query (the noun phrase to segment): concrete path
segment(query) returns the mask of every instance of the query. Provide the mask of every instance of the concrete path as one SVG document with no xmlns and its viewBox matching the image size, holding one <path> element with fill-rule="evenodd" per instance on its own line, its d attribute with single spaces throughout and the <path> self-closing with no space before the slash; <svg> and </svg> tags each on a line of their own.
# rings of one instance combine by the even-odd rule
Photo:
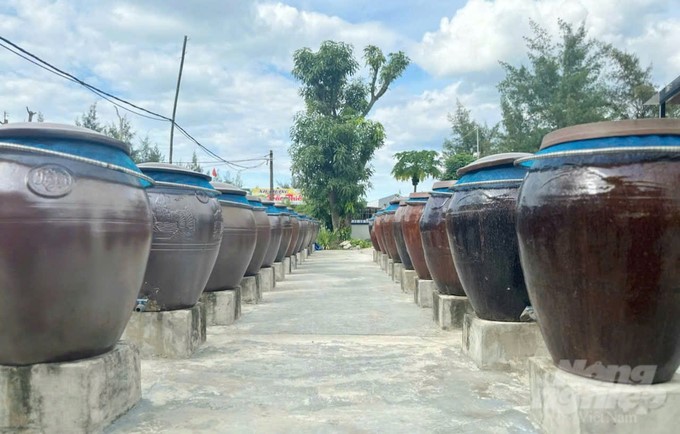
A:
<svg viewBox="0 0 680 434">
<path fill-rule="evenodd" d="M 106 433 L 324 433 L 532 433 L 537 431 L 528 420 L 529 391 L 527 379 L 516 374 L 480 371 L 460 352 L 461 332 L 444 332 L 437 329 L 431 319 L 431 310 L 419 308 L 371 259 L 370 250 L 317 252 L 268 294 L 261 305 L 244 306 L 242 318 L 233 326 L 208 328 L 208 341 L 189 361 L 148 360 L 142 361 L 143 399 L 134 409 L 111 426 Z"/>
</svg>

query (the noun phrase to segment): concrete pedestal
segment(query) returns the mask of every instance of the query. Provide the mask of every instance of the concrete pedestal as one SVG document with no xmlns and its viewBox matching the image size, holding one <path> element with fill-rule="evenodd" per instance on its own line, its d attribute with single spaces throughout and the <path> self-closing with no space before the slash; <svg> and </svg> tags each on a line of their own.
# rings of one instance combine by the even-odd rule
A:
<svg viewBox="0 0 680 434">
<path fill-rule="evenodd" d="M 394 269 L 394 262 L 393 260 L 388 258 L 387 263 L 387 267 L 385 270 L 385 271 L 390 278 L 392 277 Z"/>
<path fill-rule="evenodd" d="M 203 305 L 206 312 L 206 322 L 207 326 L 222 325 L 231 325 L 240 317 L 241 311 L 241 306 L 240 287 L 229 290 L 204 292 L 201 297 L 200 300 Z"/>
<path fill-rule="evenodd" d="M 283 260 L 284 271 L 284 275 L 286 275 L 291 274 L 292 270 L 291 261 L 291 257 L 285 257 Z"/>
<path fill-rule="evenodd" d="M 418 280 L 417 273 L 413 270 L 408 270 L 403 268 L 401 272 L 401 278 L 400 280 L 401 290 L 406 293 L 415 293 L 417 285 Z"/>
<path fill-rule="evenodd" d="M 548 355 L 544 342 L 537 323 L 505 322 L 491 321 L 480 319 L 472 314 L 467 314 L 464 319 L 462 335 L 462 345 L 463 353 L 467 354 L 480 369 L 504 370 L 511 369 L 526 369 L 526 365 L 530 357 Z"/>
<path fill-rule="evenodd" d="M 441 329 L 446 330 L 459 329 L 463 327 L 464 317 L 466 314 L 474 312 L 467 297 L 463 296 L 457 296 L 440 294 L 432 281 L 431 285 L 434 289 L 432 292 L 432 298 L 433 320 L 438 324 Z M 423 284 L 422 289 L 422 296 L 425 300 L 427 296 L 426 289 L 428 284 Z M 421 291 L 419 289 L 419 297 Z"/>
<path fill-rule="evenodd" d="M 123 334 L 122 338 L 138 346 L 141 357 L 189 358 L 206 339 L 206 313 L 204 305 L 200 302 L 191 308 L 172 311 L 156 312 L 134 312 Z"/>
<path fill-rule="evenodd" d="M 414 297 L 414 301 L 419 307 L 426 308 L 433 308 L 433 296 L 436 291 L 436 286 L 433 280 L 421 280 L 416 277 L 415 280 L 415 289 L 413 292 Z"/>
<path fill-rule="evenodd" d="M 404 268 L 402 263 L 394 263 L 391 277 L 392 279 L 395 283 L 399 283 L 401 282 L 401 278 L 402 272 Z"/>
<path fill-rule="evenodd" d="M 676 374 L 672 381 L 666 383 L 651 385 L 635 385 L 610 383 L 581 377 L 558 369 L 549 357 L 538 357 L 529 359 L 530 386 L 531 390 L 531 418 L 547 432 L 553 434 L 605 433 L 612 434 L 635 434 L 640 433 L 669 434 L 678 432 L 680 421 L 680 375 Z"/>
<path fill-rule="evenodd" d="M 372 252 L 372 258 L 373 262 L 378 263 L 379 261 L 380 253 L 378 251 L 374 250 Z"/>
<path fill-rule="evenodd" d="M 302 252 L 297 252 L 295 256 L 296 256 L 296 261 L 297 265 L 300 265 L 304 260 L 304 258 Z"/>
<path fill-rule="evenodd" d="M 262 294 L 257 284 L 257 276 L 244 276 L 240 283 L 241 291 L 241 299 L 242 303 L 251 304 L 257 304 L 261 302 L 262 298 Z"/>
<path fill-rule="evenodd" d="M 275 286 L 275 273 L 273 267 L 267 267 L 265 268 L 261 268 L 257 276 L 257 283 L 260 293 L 273 291 Z"/>
<path fill-rule="evenodd" d="M 298 258 L 297 254 L 295 254 L 291 256 L 290 266 L 291 264 L 291 272 L 298 268 Z"/>
<path fill-rule="evenodd" d="M 141 398 L 141 386 L 140 361 L 137 349 L 126 342 L 119 342 L 112 351 L 97 357 L 70 362 L 40 364 L 17 367 L 0 365 L 0 433 L 91 433 L 100 431 L 135 405 Z"/>
<path fill-rule="evenodd" d="M 274 269 L 275 277 L 275 281 L 279 282 L 285 280 L 286 268 L 286 266 L 284 262 L 275 262 L 272 268 Z"/>
<path fill-rule="evenodd" d="M 389 259 L 387 254 L 385 253 L 381 253 L 380 256 L 379 263 L 380 267 L 383 271 L 387 272 L 387 270 Z"/>
</svg>

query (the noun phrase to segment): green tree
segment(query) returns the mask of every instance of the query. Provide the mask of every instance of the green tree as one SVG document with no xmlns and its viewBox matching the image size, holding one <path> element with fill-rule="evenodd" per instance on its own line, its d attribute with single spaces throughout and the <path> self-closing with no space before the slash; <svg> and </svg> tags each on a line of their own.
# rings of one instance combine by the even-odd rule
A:
<svg viewBox="0 0 680 434">
<path fill-rule="evenodd" d="M 373 170 L 369 163 L 375 152 L 384 143 L 384 129 L 380 123 L 365 118 L 377 101 L 385 94 L 389 87 L 403 72 L 411 60 L 402 52 L 391 53 L 386 57 L 379 48 L 370 45 L 364 49 L 364 61 L 369 73 L 368 83 L 355 77 L 360 65 L 354 58 L 352 46 L 341 42 L 324 41 L 316 53 L 307 47 L 294 52 L 292 75 L 301 82 L 300 94 L 305 101 L 305 111 L 296 114 L 291 132 L 292 144 L 289 151 L 292 158 L 292 173 L 303 192 L 305 199 L 316 212 L 315 216 L 322 218 L 328 214 L 335 230 L 349 226 L 351 216 L 359 210 Z"/>
<path fill-rule="evenodd" d="M 506 77 L 498 86 L 501 97 L 502 120 L 504 128 L 501 149 L 505 151 L 537 151 L 544 135 L 556 129 L 577 124 L 605 120 L 610 110 L 609 95 L 604 78 L 603 67 L 605 60 L 601 46 L 597 41 L 588 38 L 583 24 L 576 28 L 560 19 L 560 40 L 554 43 L 545 29 L 532 21 L 533 37 L 525 38 L 528 50 L 529 65 L 516 67 L 501 61 Z"/>
<path fill-rule="evenodd" d="M 148 136 L 145 136 L 140 142 L 138 146 L 133 147 L 132 154 L 132 158 L 136 163 L 149 162 L 162 162 L 165 160 L 165 156 L 161 152 L 157 144 L 152 144 Z"/>
<path fill-rule="evenodd" d="M 193 151 L 192 155 L 192 159 L 190 163 L 185 163 L 185 167 L 196 172 L 203 173 L 203 169 L 199 163 L 198 160 L 197 155 L 195 151 Z"/>
<path fill-rule="evenodd" d="M 75 125 L 81 127 L 87 128 L 99 132 L 104 132 L 105 127 L 100 123 L 97 113 L 96 102 L 89 106 L 88 113 L 83 113 L 80 118 L 75 120 Z"/>
<path fill-rule="evenodd" d="M 417 187 L 420 182 L 428 177 L 437 177 L 441 176 L 439 156 L 437 152 L 432 150 L 419 150 L 417 151 L 409 151 L 399 152 L 394 155 L 397 161 L 391 172 L 394 178 L 399 181 L 411 181 L 416 193 Z"/>
<path fill-rule="evenodd" d="M 490 127 L 486 123 L 482 124 L 472 119 L 471 112 L 457 99 L 456 110 L 448 115 L 448 119 L 451 123 L 451 135 L 443 142 L 443 157 L 444 171 L 442 178 L 448 180 L 457 179 L 456 171 L 479 157 L 492 154 L 499 150 L 500 126 L 496 124 Z"/>
<path fill-rule="evenodd" d="M 476 159 L 474 155 L 467 153 L 456 153 L 450 155 L 445 158 L 444 163 L 444 171 L 442 179 L 447 180 L 454 180 L 458 178 L 457 174 L 457 170 L 471 163 Z"/>
<path fill-rule="evenodd" d="M 658 108 L 654 106 L 647 106 L 643 104 L 657 92 L 651 80 L 652 71 L 651 67 L 643 68 L 640 64 L 639 58 L 635 55 L 615 48 L 610 45 L 605 45 L 603 49 L 610 64 L 608 70 L 607 79 L 609 83 L 609 97 L 612 111 L 608 117 L 615 119 L 631 119 L 656 117 Z"/>
</svg>

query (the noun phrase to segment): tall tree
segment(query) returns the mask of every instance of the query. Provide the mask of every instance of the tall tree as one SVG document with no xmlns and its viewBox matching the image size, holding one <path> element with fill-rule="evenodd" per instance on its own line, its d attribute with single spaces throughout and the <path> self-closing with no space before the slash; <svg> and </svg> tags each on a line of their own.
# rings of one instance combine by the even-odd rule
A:
<svg viewBox="0 0 680 434">
<path fill-rule="evenodd" d="M 531 151 L 537 150 L 544 135 L 552 130 L 576 124 L 605 120 L 610 108 L 608 90 L 603 79 L 603 55 L 600 44 L 589 38 L 583 24 L 576 28 L 560 19 L 560 41 L 554 43 L 545 29 L 532 22 L 533 36 L 525 38 L 528 50 L 529 65 L 516 67 L 501 61 L 506 77 L 498 86 L 501 98 L 504 132 L 502 143 L 502 150 Z"/>
<path fill-rule="evenodd" d="M 643 68 L 637 56 L 618 49 L 610 45 L 605 45 L 603 51 L 609 63 L 607 76 L 611 109 L 610 118 L 617 119 L 632 119 L 653 117 L 657 116 L 657 106 L 647 106 L 643 104 L 657 92 L 651 80 L 651 67 Z"/>
<path fill-rule="evenodd" d="M 428 177 L 437 177 L 441 176 L 439 156 L 437 152 L 432 150 L 420 150 L 416 151 L 407 151 L 396 153 L 395 156 L 397 162 L 393 168 L 391 173 L 396 180 L 401 181 L 411 181 L 415 192 L 419 183 Z"/>
<path fill-rule="evenodd" d="M 196 152 L 194 150 L 192 154 L 192 159 L 190 163 L 185 164 L 185 167 L 196 172 L 203 173 L 203 169 L 201 165 L 199 164 Z"/>
<path fill-rule="evenodd" d="M 140 142 L 138 146 L 134 147 L 132 151 L 132 156 L 133 160 L 137 163 L 148 162 L 162 162 L 165 160 L 165 156 L 161 152 L 157 144 L 153 144 L 147 135 Z"/>
<path fill-rule="evenodd" d="M 499 124 L 489 126 L 485 123 L 480 123 L 472 119 L 470 110 L 457 100 L 456 105 L 456 110 L 448 115 L 448 119 L 451 123 L 451 135 L 443 142 L 444 169 L 443 179 L 457 179 L 456 171 L 479 157 L 492 154 L 497 151 L 499 138 Z"/>
<path fill-rule="evenodd" d="M 81 127 L 87 128 L 99 132 L 104 132 L 105 126 L 100 123 L 97 113 L 97 104 L 96 102 L 89 106 L 88 113 L 83 113 L 80 118 L 75 120 L 75 125 Z"/>
<path fill-rule="evenodd" d="M 383 145 L 384 129 L 380 123 L 365 118 L 377 101 L 385 94 L 389 87 L 403 72 L 411 60 L 402 52 L 390 53 L 386 57 L 378 47 L 369 46 L 364 49 L 365 65 L 369 71 L 368 84 L 355 76 L 360 66 L 353 54 L 353 46 L 342 42 L 324 41 L 316 53 L 307 47 L 294 52 L 292 75 L 301 82 L 300 94 L 305 101 L 305 111 L 296 114 L 291 132 L 292 144 L 289 151 L 292 158 L 292 172 L 312 208 L 318 210 L 317 216 L 330 215 L 333 228 L 337 230 L 349 226 L 351 216 L 359 210 L 373 170 L 369 163 L 377 149 Z"/>
</svg>

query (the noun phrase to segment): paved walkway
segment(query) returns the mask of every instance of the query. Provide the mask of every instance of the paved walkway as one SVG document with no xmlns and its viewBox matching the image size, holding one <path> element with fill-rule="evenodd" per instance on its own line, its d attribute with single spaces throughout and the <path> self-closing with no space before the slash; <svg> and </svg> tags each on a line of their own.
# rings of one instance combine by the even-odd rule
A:
<svg viewBox="0 0 680 434">
<path fill-rule="evenodd" d="M 266 293 L 264 303 L 254 306 L 244 306 L 242 318 L 233 326 L 208 328 L 208 341 L 189 361 L 147 360 L 142 362 L 142 400 L 134 409 L 111 426 L 106 433 L 308 433 L 331 432 L 356 433 L 517 433 L 536 432 L 527 418 L 529 395 L 527 378 L 516 375 L 478 370 L 460 351 L 461 332 L 442 332 L 432 323 L 430 310 L 420 308 L 372 262 L 370 250 L 316 252 L 272 292 Z"/>
</svg>

